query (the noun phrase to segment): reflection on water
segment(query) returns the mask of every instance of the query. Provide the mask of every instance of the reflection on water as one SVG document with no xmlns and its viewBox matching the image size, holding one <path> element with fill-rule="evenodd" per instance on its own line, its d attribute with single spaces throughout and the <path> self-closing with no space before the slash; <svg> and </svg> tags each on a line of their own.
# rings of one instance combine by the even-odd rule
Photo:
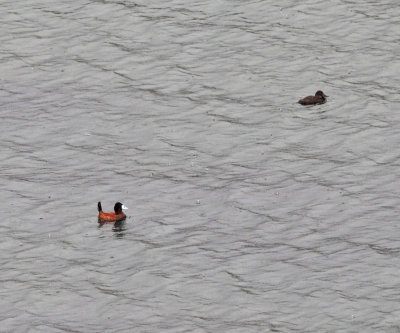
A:
<svg viewBox="0 0 400 333">
<path fill-rule="evenodd" d="M 98 227 L 99 229 L 105 227 L 103 226 L 108 226 L 112 225 L 112 228 L 111 228 L 114 233 L 115 237 L 120 238 L 124 237 L 126 229 L 127 229 L 126 224 L 126 220 L 119 221 L 113 222 L 105 222 L 98 219 Z"/>
<path fill-rule="evenodd" d="M 112 229 L 115 234 L 115 237 L 120 238 L 124 237 L 126 229 L 126 220 L 122 220 L 124 221 L 119 221 L 115 222 L 113 227 Z"/>
</svg>

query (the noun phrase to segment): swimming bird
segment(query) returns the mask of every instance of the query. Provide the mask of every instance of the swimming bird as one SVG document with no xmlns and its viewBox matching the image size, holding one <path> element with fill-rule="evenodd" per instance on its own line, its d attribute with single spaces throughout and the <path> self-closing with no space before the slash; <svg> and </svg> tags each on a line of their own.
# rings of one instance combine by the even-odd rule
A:
<svg viewBox="0 0 400 333">
<path fill-rule="evenodd" d="M 121 221 L 126 219 L 126 214 L 122 211 L 128 209 L 127 207 L 119 202 L 115 203 L 114 208 L 114 212 L 103 212 L 102 209 L 101 202 L 98 202 L 98 213 L 99 211 L 98 219 L 99 223 L 112 222 Z"/>
<path fill-rule="evenodd" d="M 297 102 L 303 105 L 309 105 L 322 104 L 326 102 L 326 97 L 329 97 L 320 90 L 318 90 L 315 94 L 315 96 L 308 96 L 300 100 Z"/>
</svg>

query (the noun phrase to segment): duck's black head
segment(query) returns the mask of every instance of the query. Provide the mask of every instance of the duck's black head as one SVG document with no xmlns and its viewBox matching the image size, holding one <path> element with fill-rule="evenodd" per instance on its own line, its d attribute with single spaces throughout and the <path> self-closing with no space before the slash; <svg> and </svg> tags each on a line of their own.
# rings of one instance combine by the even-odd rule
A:
<svg viewBox="0 0 400 333">
<path fill-rule="evenodd" d="M 118 203 L 115 203 L 114 208 L 115 213 L 120 212 L 122 209 L 122 204 L 120 202 L 116 202 Z"/>
<path fill-rule="evenodd" d="M 120 212 L 123 210 L 129 209 L 126 206 L 119 202 L 117 202 L 116 204 L 115 202 L 114 209 L 115 213 Z"/>
<path fill-rule="evenodd" d="M 321 90 L 318 90 L 315 94 L 315 96 L 319 96 L 323 98 L 329 97 L 328 96 L 324 94 Z"/>
</svg>

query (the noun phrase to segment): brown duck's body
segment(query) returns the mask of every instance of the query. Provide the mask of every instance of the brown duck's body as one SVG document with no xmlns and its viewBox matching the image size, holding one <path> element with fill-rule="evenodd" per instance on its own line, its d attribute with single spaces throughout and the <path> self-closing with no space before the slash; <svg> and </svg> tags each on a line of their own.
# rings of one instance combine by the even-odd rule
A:
<svg viewBox="0 0 400 333">
<path fill-rule="evenodd" d="M 102 209 L 101 202 L 98 202 L 98 213 L 99 211 L 98 219 L 99 223 L 114 222 L 121 221 L 126 219 L 126 215 L 123 213 L 122 209 L 127 209 L 125 206 L 118 202 L 115 204 L 114 208 L 114 212 L 103 212 Z"/>
<path fill-rule="evenodd" d="M 326 102 L 326 97 L 329 97 L 322 92 L 320 90 L 315 93 L 315 96 L 308 96 L 300 100 L 297 102 L 303 105 L 311 105 L 322 104 Z"/>
</svg>

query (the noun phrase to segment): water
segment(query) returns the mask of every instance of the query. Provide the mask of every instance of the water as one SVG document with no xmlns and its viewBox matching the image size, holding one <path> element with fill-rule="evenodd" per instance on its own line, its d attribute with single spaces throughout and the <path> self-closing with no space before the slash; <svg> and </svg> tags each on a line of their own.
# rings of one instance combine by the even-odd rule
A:
<svg viewBox="0 0 400 333">
<path fill-rule="evenodd" d="M 1 157 L 0 168 L 1 202 L 0 247 L 1 251 L 0 332 L 400 332 L 399 252 L 398 228 L 399 202 L 399 77 L 400 65 L 399 26 L 400 8 L 397 1 L 241 1 L 128 1 L 26 1 L 2 1 L 0 14 L 1 30 L 0 77 Z M 129 207 L 126 223 L 98 227 L 96 210 L 99 199 L 107 211 L 119 200 Z M 320 89 L 329 95 L 327 104 L 302 108 L 296 100 Z"/>
</svg>

